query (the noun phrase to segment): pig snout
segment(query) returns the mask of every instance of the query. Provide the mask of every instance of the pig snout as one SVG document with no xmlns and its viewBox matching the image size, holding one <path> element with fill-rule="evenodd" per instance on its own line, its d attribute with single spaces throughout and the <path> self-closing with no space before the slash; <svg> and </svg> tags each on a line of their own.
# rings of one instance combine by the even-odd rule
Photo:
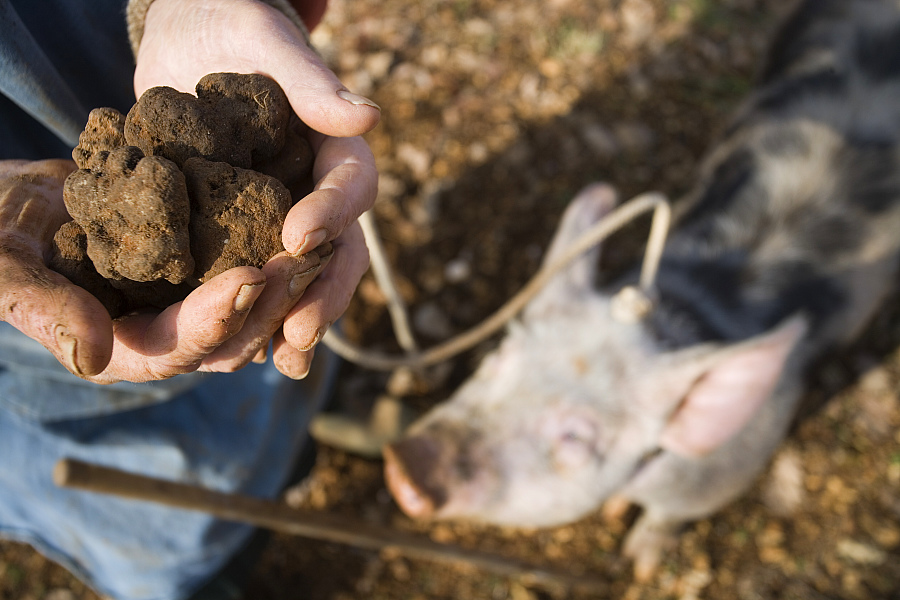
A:
<svg viewBox="0 0 900 600">
<path fill-rule="evenodd" d="M 411 437 L 386 446 L 383 450 L 385 462 L 385 477 L 388 487 L 401 509 L 409 516 L 415 518 L 430 518 L 447 502 L 447 489 L 440 476 L 447 451 L 443 443 L 433 438 L 421 437 Z"/>
</svg>

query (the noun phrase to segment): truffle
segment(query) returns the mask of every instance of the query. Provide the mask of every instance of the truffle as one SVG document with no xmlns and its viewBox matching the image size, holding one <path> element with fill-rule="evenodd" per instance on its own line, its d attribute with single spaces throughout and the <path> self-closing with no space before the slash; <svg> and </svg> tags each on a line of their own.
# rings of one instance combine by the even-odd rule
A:
<svg viewBox="0 0 900 600">
<path fill-rule="evenodd" d="M 293 203 L 291 190 L 303 194 L 309 183 L 313 154 L 305 135 L 306 127 L 293 113 L 287 99 L 277 83 L 262 75 L 216 73 L 205 76 L 196 86 L 197 96 L 162 87 L 148 89 L 125 116 L 111 108 L 94 108 L 72 154 L 79 168 L 65 181 L 64 200 L 73 220 L 58 231 L 50 266 L 98 297 L 113 317 L 142 306 L 162 308 L 185 297 L 197 285 L 232 267 L 247 265 L 260 267 L 283 249 L 281 235 L 284 220 Z"/>
</svg>

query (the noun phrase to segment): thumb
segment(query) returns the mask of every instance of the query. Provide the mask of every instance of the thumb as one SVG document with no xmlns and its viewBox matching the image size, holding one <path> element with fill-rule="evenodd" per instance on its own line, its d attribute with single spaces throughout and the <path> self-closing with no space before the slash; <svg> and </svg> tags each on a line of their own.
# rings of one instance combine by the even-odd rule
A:
<svg viewBox="0 0 900 600">
<path fill-rule="evenodd" d="M 380 118 L 380 109 L 374 102 L 347 90 L 318 54 L 308 46 L 303 34 L 285 14 L 261 1 L 237 0 L 228 3 L 181 0 L 155 0 L 146 15 L 134 79 L 135 91 L 139 97 L 149 86 L 168 85 L 183 91 L 192 91 L 197 81 L 210 72 L 230 72 L 259 73 L 273 78 L 284 90 L 296 114 L 313 129 L 329 136 L 348 137 L 362 135 L 376 126 Z"/>
<path fill-rule="evenodd" d="M 348 90 L 325 64 L 322 58 L 299 37 L 285 33 L 284 38 L 270 47 L 268 75 L 277 81 L 286 94 L 296 115 L 311 128 L 326 135 L 336 137 L 352 137 L 361 135 L 371 130 L 378 124 L 381 114 L 381 108 L 371 100 Z"/>
<path fill-rule="evenodd" d="M 112 325 L 109 315 L 97 299 L 84 290 L 72 284 L 62 276 L 46 268 L 40 257 L 24 244 L 17 244 L 13 239 L 6 239 L 0 248 L 0 319 L 7 322 L 44 346 L 65 366 L 75 374 L 84 377 L 100 373 L 110 361 L 112 350 Z"/>
</svg>

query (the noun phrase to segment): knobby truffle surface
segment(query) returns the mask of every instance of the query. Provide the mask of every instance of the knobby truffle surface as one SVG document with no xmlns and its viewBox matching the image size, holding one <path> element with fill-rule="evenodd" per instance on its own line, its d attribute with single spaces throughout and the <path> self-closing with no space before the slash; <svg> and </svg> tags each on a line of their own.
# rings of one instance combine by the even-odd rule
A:
<svg viewBox="0 0 900 600">
<path fill-rule="evenodd" d="M 208 160 L 226 162 L 234 166 L 250 169 L 254 161 L 263 161 L 273 158 L 283 147 L 291 113 L 290 106 L 284 93 L 274 81 L 262 75 L 243 75 L 232 73 L 213 73 L 202 78 L 196 87 L 196 96 L 165 87 L 149 88 L 127 114 L 125 125 L 125 135 L 127 142 L 140 148 L 147 154 L 163 156 L 182 166 L 188 158 L 199 156 Z"/>
<path fill-rule="evenodd" d="M 223 162 L 214 162 L 192 157 L 184 163 L 184 173 L 192 203 L 190 226 L 191 250 L 196 262 L 196 274 L 201 283 L 228 269 L 243 265 L 260 267 L 271 257 L 284 249 L 281 239 L 282 225 L 292 204 L 290 193 L 277 179 L 252 170 L 237 168 Z"/>
<path fill-rule="evenodd" d="M 293 203 L 292 193 L 307 194 L 314 155 L 306 138 L 306 127 L 293 113 L 288 100 L 276 82 L 262 75 L 215 73 L 200 79 L 194 96 L 166 87 L 149 88 L 125 116 L 111 107 L 93 109 L 72 156 L 79 168 L 65 181 L 64 198 L 73 221 L 58 231 L 51 266 L 98 297 L 113 317 L 142 306 L 164 307 L 183 298 L 197 285 L 232 267 L 247 265 L 260 267 L 284 249 L 280 239 L 284 221 Z"/>
<path fill-rule="evenodd" d="M 108 279 L 128 279 L 141 282 L 163 279 L 176 284 L 182 282 L 193 272 L 194 266 L 188 235 L 190 207 L 184 177 L 172 161 L 156 156 L 146 156 L 135 146 L 123 146 L 109 152 L 101 151 L 93 159 L 91 169 L 82 169 L 67 177 L 64 188 L 64 199 L 69 213 L 87 235 L 87 253 L 100 275 Z"/>
</svg>

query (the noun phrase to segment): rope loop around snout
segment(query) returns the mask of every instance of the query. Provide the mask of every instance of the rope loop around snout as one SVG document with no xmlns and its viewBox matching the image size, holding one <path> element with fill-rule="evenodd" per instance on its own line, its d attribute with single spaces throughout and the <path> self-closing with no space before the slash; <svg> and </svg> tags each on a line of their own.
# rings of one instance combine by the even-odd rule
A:
<svg viewBox="0 0 900 600">
<path fill-rule="evenodd" d="M 473 347 L 498 331 L 520 312 L 532 298 L 557 274 L 579 256 L 649 210 L 654 211 L 638 287 L 626 287 L 613 298 L 613 318 L 627 322 L 640 321 L 652 308 L 653 288 L 671 220 L 671 209 L 667 198 L 661 193 L 649 192 L 640 195 L 621 205 L 589 228 L 552 264 L 542 266 L 520 291 L 480 324 L 432 348 L 420 351 L 415 344 L 405 308 L 395 287 L 371 214 L 367 212 L 361 218 L 372 258 L 372 266 L 376 279 L 388 298 L 389 311 L 397 337 L 406 354 L 396 355 L 361 349 L 330 329 L 321 340 L 327 347 L 346 360 L 370 369 L 389 371 L 400 367 L 419 368 L 434 365 L 447 360 Z"/>
</svg>

